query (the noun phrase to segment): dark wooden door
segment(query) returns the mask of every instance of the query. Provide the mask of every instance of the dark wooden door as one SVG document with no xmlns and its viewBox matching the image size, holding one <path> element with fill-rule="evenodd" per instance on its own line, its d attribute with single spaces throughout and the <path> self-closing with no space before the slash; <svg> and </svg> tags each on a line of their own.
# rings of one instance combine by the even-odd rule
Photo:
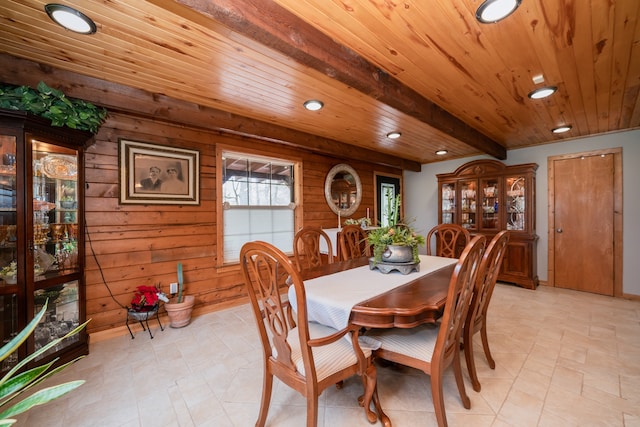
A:
<svg viewBox="0 0 640 427">
<path fill-rule="evenodd" d="M 553 221 L 549 223 L 553 230 L 553 261 L 555 286 L 607 295 L 614 295 L 614 201 L 615 187 L 613 154 L 596 154 L 556 160 L 552 161 L 554 206 Z"/>
</svg>

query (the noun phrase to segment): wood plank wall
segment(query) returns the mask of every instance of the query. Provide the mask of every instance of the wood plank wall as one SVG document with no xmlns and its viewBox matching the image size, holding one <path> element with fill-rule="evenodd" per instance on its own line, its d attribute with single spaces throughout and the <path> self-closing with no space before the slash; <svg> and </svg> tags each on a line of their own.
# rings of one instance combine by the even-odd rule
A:
<svg viewBox="0 0 640 427">
<path fill-rule="evenodd" d="M 263 148 L 271 153 L 294 154 L 303 160 L 303 224 L 332 228 L 337 226 L 337 217 L 327 206 L 324 196 L 324 180 L 329 169 L 339 163 L 348 163 L 360 174 L 363 190 L 362 203 L 354 218 L 364 217 L 368 206 L 374 212 L 374 171 L 401 175 L 400 170 L 362 162 L 324 156 L 254 139 L 187 127 L 168 122 L 112 113 L 96 136 L 96 143 L 87 149 L 85 158 L 87 245 L 86 255 L 87 315 L 92 320 L 88 328 L 89 333 L 122 327 L 127 316 L 123 306 L 129 305 L 135 288 L 140 285 L 160 284 L 166 291 L 170 282 L 176 281 L 176 262 L 183 262 L 186 292 L 196 295 L 195 315 L 247 302 L 246 294 L 238 266 L 216 268 L 216 227 L 215 148 L 217 143 L 240 147 Z M 119 205 L 118 158 L 118 138 L 200 150 L 201 192 L 199 206 L 179 205 Z"/>
</svg>

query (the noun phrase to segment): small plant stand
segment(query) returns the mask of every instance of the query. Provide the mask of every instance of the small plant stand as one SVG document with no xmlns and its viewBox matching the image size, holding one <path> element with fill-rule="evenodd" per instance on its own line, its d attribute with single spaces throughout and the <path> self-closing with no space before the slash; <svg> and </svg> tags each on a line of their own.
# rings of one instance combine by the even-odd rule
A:
<svg viewBox="0 0 640 427">
<path fill-rule="evenodd" d="M 383 262 L 385 261 L 376 262 L 374 258 L 370 258 L 369 263 L 370 270 L 377 269 L 383 273 L 387 274 L 395 269 L 404 275 L 408 274 L 413 271 L 419 272 L 420 268 L 419 263 L 413 262 Z"/>
<path fill-rule="evenodd" d="M 160 308 L 156 305 L 153 310 L 145 311 L 136 311 L 131 309 L 127 309 L 127 314 L 126 325 L 132 339 L 135 338 L 129 326 L 129 320 L 133 320 L 138 321 L 144 330 L 148 330 L 151 339 L 154 338 L 148 323 L 149 318 L 153 318 L 155 316 L 162 332 L 164 330 L 163 326 L 160 321 L 158 312 Z"/>
</svg>

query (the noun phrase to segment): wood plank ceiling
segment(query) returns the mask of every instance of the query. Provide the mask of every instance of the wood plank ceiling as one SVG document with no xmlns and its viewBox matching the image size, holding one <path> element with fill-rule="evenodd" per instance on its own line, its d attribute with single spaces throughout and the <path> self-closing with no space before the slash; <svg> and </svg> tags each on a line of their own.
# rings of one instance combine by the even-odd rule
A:
<svg viewBox="0 0 640 427">
<path fill-rule="evenodd" d="M 640 126 L 640 0 L 524 0 L 515 13 L 497 24 L 480 24 L 474 17 L 481 0 L 155 0 L 63 1 L 91 17 L 97 23 L 98 33 L 87 36 L 65 31 L 46 16 L 43 0 L 5 0 L 0 3 L 0 51 L 12 57 L 26 59 L 88 77 L 230 114 L 235 121 L 200 125 L 241 133 L 248 133 L 329 154 L 362 153 L 361 157 L 416 171 L 421 163 L 485 153 L 504 160 L 507 150 Z M 531 100 L 526 96 L 533 88 L 555 84 L 559 91 L 549 99 Z M 311 98 L 323 100 L 325 108 L 316 112 L 305 111 L 301 104 Z M 573 126 L 570 132 L 556 136 L 549 130 L 564 124 Z M 392 130 L 403 134 L 393 141 L 385 137 Z M 446 157 L 435 156 L 437 149 L 448 149 Z M 538 75 L 544 76 L 544 83 L 536 84 L 531 80 Z M 105 104 L 109 108 L 128 108 Z"/>
</svg>

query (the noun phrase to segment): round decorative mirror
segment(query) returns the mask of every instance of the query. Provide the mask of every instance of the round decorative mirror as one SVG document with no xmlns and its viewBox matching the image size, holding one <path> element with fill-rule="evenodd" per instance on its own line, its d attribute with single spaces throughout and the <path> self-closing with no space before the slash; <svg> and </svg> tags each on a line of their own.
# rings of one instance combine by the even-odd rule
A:
<svg viewBox="0 0 640 427">
<path fill-rule="evenodd" d="M 360 205 L 362 197 L 362 185 L 358 174 L 352 167 L 346 164 L 338 164 L 331 169 L 327 175 L 325 182 L 325 187 L 324 191 L 326 200 L 329 206 L 333 212 L 346 218 L 353 214 Z"/>
</svg>

